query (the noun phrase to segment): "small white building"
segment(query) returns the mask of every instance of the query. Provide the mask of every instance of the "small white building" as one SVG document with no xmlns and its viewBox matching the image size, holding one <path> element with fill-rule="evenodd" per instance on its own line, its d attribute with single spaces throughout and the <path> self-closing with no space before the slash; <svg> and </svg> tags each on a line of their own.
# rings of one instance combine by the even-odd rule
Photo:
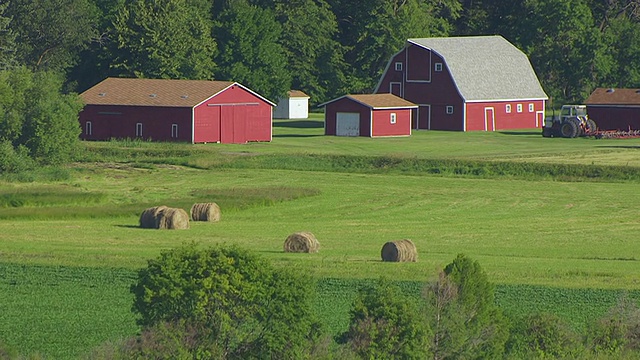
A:
<svg viewBox="0 0 640 360">
<path fill-rule="evenodd" d="M 307 101 L 311 98 L 306 94 L 299 90 L 292 90 L 288 92 L 288 96 L 280 99 L 274 110 L 273 118 L 284 119 L 303 119 L 308 118 L 309 106 Z"/>
</svg>

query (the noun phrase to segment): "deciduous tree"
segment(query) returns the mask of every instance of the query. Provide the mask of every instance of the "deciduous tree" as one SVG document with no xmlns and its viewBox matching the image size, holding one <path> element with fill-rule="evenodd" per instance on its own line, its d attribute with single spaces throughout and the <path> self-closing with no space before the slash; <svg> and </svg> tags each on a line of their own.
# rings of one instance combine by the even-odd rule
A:
<svg viewBox="0 0 640 360">
<path fill-rule="evenodd" d="M 228 6 L 220 15 L 215 32 L 220 48 L 218 59 L 219 67 L 215 77 L 221 80 L 238 81 L 273 101 L 284 95 L 291 88 L 292 75 L 287 66 L 285 51 L 280 42 L 282 34 L 282 26 L 276 19 L 273 10 L 252 5 L 244 0 L 231 0 Z"/>
<path fill-rule="evenodd" d="M 122 75 L 146 78 L 206 79 L 212 79 L 215 67 L 216 44 L 212 36 L 212 24 L 208 12 L 186 0 L 137 0 L 125 3 L 119 10 L 113 24 L 117 47 L 115 60 L 112 65 Z"/>
<path fill-rule="evenodd" d="M 11 19 L 11 29 L 15 32 L 17 55 L 18 61 L 32 69 L 60 71 L 66 70 L 76 64 L 78 52 L 97 36 L 97 30 L 95 26 L 97 18 L 97 10 L 90 0 L 11 0 L 6 12 Z"/>
<path fill-rule="evenodd" d="M 247 251 L 236 247 L 218 246 L 206 249 L 198 249 L 194 244 L 164 252 L 157 258 L 148 262 L 148 266 L 139 272 L 137 282 L 130 288 L 135 297 L 133 311 L 140 316 L 139 323 L 145 327 L 165 322 L 184 320 L 192 324 L 200 324 L 211 330 L 212 345 L 231 358 L 262 358 L 266 353 L 275 358 L 304 358 L 312 348 L 312 344 L 318 334 L 319 327 L 313 316 L 311 307 L 312 283 L 309 279 L 292 271 L 275 269 L 266 261 Z"/>
<path fill-rule="evenodd" d="M 350 312 L 350 323 L 348 331 L 342 335 L 342 339 L 363 359 L 423 359 L 429 356 L 429 329 L 422 312 L 418 308 L 415 302 L 402 294 L 399 289 L 386 280 L 381 279 L 375 285 L 361 289 L 356 298 Z"/>
</svg>

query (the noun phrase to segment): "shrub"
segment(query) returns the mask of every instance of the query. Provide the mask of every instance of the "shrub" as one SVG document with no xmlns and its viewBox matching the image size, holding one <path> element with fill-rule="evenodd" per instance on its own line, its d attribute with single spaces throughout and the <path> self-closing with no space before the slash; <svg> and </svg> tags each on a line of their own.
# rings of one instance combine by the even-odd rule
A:
<svg viewBox="0 0 640 360">
<path fill-rule="evenodd" d="M 307 277 L 286 269 L 274 269 L 269 263 L 247 251 L 233 246 L 219 246 L 200 250 L 193 244 L 161 253 L 158 259 L 150 260 L 147 267 L 139 271 L 137 282 L 130 288 L 135 297 L 133 311 L 139 315 L 139 325 L 151 326 L 164 322 L 186 321 L 191 324 L 203 325 L 211 330 L 211 347 L 215 347 L 232 358 L 264 357 L 264 353 L 275 358 L 306 358 L 320 334 L 320 324 L 315 320 L 310 303 L 314 286 Z"/>
<path fill-rule="evenodd" d="M 429 331 L 425 320 L 414 301 L 404 296 L 399 290 L 388 281 L 381 279 L 375 286 L 365 287 L 360 290 L 350 312 L 350 323 L 348 331 L 342 335 L 341 342 L 347 343 L 352 350 L 362 358 L 371 359 L 423 359 L 428 356 L 428 343 Z"/>
<path fill-rule="evenodd" d="M 522 319 L 516 322 L 506 347 L 508 356 L 515 359 L 532 358 L 550 358 L 554 359 L 565 358 L 582 358 L 582 350 L 580 345 L 579 336 L 570 329 L 566 322 L 556 315 L 547 313 L 538 313 L 529 315 Z"/>
<path fill-rule="evenodd" d="M 612 308 L 590 328 L 588 339 L 589 345 L 595 353 L 614 354 L 619 354 L 631 351 L 636 351 L 640 350 L 640 307 L 626 296 L 620 299 L 616 306 Z"/>
<path fill-rule="evenodd" d="M 508 337 L 508 323 L 495 303 L 494 296 L 494 286 L 489 282 L 486 274 L 481 268 L 478 262 L 472 260 L 461 253 L 453 262 L 446 266 L 436 282 L 428 286 L 425 291 L 425 297 L 427 301 L 429 318 L 434 334 L 432 344 L 432 350 L 436 359 L 473 359 L 496 358 L 501 357 L 504 351 L 504 345 Z"/>
</svg>

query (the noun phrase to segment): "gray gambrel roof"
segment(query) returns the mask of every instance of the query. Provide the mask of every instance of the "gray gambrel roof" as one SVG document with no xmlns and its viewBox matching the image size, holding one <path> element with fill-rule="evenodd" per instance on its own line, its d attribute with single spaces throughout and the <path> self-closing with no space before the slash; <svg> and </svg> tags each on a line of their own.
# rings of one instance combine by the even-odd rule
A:
<svg viewBox="0 0 640 360">
<path fill-rule="evenodd" d="M 504 100 L 533 99 L 549 99 L 540 84 L 527 56 L 521 51 L 501 36 L 473 36 L 471 37 L 457 37 L 423 38 L 409 39 L 408 42 L 433 51 L 442 57 L 451 74 L 462 97 L 467 101 Z"/>
</svg>

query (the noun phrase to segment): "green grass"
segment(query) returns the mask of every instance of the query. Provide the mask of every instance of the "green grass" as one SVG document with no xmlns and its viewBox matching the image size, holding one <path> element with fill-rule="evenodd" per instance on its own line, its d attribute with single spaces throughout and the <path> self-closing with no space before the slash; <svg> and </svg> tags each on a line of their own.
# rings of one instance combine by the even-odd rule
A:
<svg viewBox="0 0 640 360">
<path fill-rule="evenodd" d="M 358 285 L 383 276 L 391 277 L 417 295 L 422 284 L 435 278 L 438 271 L 461 252 L 478 261 L 498 287 L 497 301 L 512 317 L 539 310 L 555 311 L 580 329 L 611 306 L 623 290 L 640 297 L 640 245 L 637 241 L 640 170 L 640 140 L 544 139 L 535 131 L 488 133 L 415 132 L 410 138 L 371 139 L 324 137 L 322 123 L 315 119 L 275 121 L 273 142 L 241 145 L 205 144 L 194 145 L 123 141 L 85 143 L 84 158 L 72 166 L 19 176 L 3 175 L 0 191 L 0 334 L 12 334 L 1 340 L 25 353 L 41 352 L 53 358 L 73 358 L 104 341 L 133 334 L 136 330 L 128 290 L 133 272 L 163 250 L 193 241 L 203 246 L 219 243 L 235 244 L 252 249 L 278 266 L 296 265 L 319 279 L 317 308 L 333 333 L 345 329 L 349 304 Z M 193 223 L 188 231 L 159 231 L 138 228 L 138 216 L 146 207 L 160 205 L 188 208 L 195 202 L 215 201 L 222 207 L 221 223 Z M 411 238 L 419 250 L 418 263 L 397 264 L 380 262 L 380 249 L 387 240 Z M 283 254 L 284 239 L 294 231 L 312 231 L 322 246 L 317 254 Z M 90 326 L 96 326 L 95 334 L 76 341 Z"/>
</svg>

